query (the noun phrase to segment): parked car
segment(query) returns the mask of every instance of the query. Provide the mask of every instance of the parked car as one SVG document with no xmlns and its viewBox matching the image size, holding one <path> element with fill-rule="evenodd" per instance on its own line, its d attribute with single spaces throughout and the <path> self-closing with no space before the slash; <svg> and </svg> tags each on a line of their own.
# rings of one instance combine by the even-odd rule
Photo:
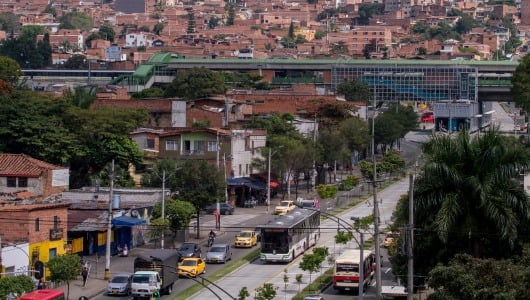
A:
<svg viewBox="0 0 530 300">
<path fill-rule="evenodd" d="M 201 258 L 197 258 L 193 257 L 195 258 L 186 258 L 181 261 L 178 266 L 178 275 L 184 277 L 196 277 L 201 274 L 205 273 L 206 264 L 205 263 Z"/>
<path fill-rule="evenodd" d="M 236 235 L 235 243 L 235 247 L 253 247 L 253 246 L 257 245 L 257 236 L 255 231 L 248 230 L 244 230 L 242 231 Z"/>
<path fill-rule="evenodd" d="M 227 261 L 232 259 L 232 253 L 229 245 L 227 244 L 214 244 L 209 250 L 206 254 L 205 259 L 206 263 L 226 263 Z"/>
<path fill-rule="evenodd" d="M 130 295 L 131 291 L 131 284 L 132 274 L 130 273 L 122 273 L 114 275 L 111 279 L 110 279 L 108 284 L 107 291 L 108 295 Z"/>
<path fill-rule="evenodd" d="M 220 203 L 220 214 L 227 215 L 231 215 L 233 214 L 235 209 L 234 208 L 233 206 L 227 203 Z M 209 214 L 213 214 L 217 209 L 217 205 L 216 203 L 209 206 L 204 209 L 205 213 Z"/>
<path fill-rule="evenodd" d="M 293 201 L 287 200 L 282 200 L 284 201 L 280 201 L 279 205 L 275 207 L 275 209 L 274 213 L 278 215 L 284 215 L 295 208 L 296 208 L 296 206 Z"/>
<path fill-rule="evenodd" d="M 179 255 L 179 261 L 181 261 L 186 258 L 197 257 L 195 258 L 200 258 L 202 253 L 202 251 L 198 243 L 183 243 L 179 249 L 177 251 Z"/>
</svg>

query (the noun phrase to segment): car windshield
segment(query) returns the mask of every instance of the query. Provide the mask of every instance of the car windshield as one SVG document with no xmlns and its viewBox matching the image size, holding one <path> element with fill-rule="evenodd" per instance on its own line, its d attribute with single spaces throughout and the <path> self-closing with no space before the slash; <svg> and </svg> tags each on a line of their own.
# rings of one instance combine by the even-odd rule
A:
<svg viewBox="0 0 530 300">
<path fill-rule="evenodd" d="M 112 278 L 111 282 L 114 283 L 127 283 L 128 281 L 128 277 L 126 276 L 119 276 Z"/>
<path fill-rule="evenodd" d="M 285 201 L 281 201 L 279 204 L 279 206 L 286 207 L 289 205 L 289 202 Z"/>
<path fill-rule="evenodd" d="M 195 260 L 184 260 L 181 264 L 181 266 L 196 266 L 197 264 Z"/>
<path fill-rule="evenodd" d="M 250 232 L 242 232 L 238 234 L 238 237 L 248 238 L 252 236 Z"/>
<path fill-rule="evenodd" d="M 224 252 L 225 250 L 225 248 L 223 247 L 212 247 L 210 250 L 210 252 Z"/>
<path fill-rule="evenodd" d="M 149 275 L 135 275 L 133 278 L 132 282 L 135 283 L 148 283 L 149 281 Z"/>
<path fill-rule="evenodd" d="M 194 245 L 188 244 L 183 244 L 181 248 L 180 247 L 179 251 L 192 251 L 194 247 L 192 246 Z"/>
</svg>

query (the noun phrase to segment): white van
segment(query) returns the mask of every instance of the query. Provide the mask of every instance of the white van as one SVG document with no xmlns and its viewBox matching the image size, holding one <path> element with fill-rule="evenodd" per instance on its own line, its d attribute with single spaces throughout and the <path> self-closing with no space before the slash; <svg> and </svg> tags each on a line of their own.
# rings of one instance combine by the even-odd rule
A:
<svg viewBox="0 0 530 300">
<path fill-rule="evenodd" d="M 160 290 L 161 280 L 158 272 L 152 271 L 138 271 L 133 274 L 131 285 L 131 293 L 134 299 L 143 298 L 149 298 L 153 295 Z"/>
</svg>

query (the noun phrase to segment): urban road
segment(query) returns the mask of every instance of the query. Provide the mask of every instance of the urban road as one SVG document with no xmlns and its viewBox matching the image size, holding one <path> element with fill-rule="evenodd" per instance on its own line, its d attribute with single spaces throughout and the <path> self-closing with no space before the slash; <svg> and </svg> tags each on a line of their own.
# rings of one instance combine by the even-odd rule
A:
<svg viewBox="0 0 530 300">
<path fill-rule="evenodd" d="M 309 274 L 299 268 L 300 256 L 289 264 L 265 264 L 258 259 L 243 266 L 214 283 L 219 286 L 231 295 L 236 298 L 242 287 L 246 287 L 252 298 L 256 289 L 265 283 L 271 283 L 278 288 L 276 299 L 291 299 L 299 290 L 309 283 Z M 258 225 L 264 224 L 275 216 L 269 215 L 263 207 L 257 209 L 258 213 L 253 209 L 237 208 L 235 214 L 230 216 L 222 216 L 222 233 L 215 242 L 233 244 L 235 234 L 244 228 L 253 228 Z M 403 179 L 378 192 L 381 226 L 382 230 L 390 223 L 391 215 L 400 196 L 407 193 L 409 184 L 408 179 Z M 337 256 L 346 248 L 358 247 L 357 243 L 353 241 L 345 245 L 335 244 L 334 240 L 337 230 L 337 222 L 327 219 L 321 223 L 321 235 L 317 246 L 327 246 L 331 255 Z M 416 133 L 412 139 L 404 139 L 401 144 L 401 151 L 407 162 L 411 163 L 420 156 L 420 143 L 426 134 Z M 370 200 L 362 202 L 338 215 L 348 223 L 351 217 L 364 217 L 372 214 L 373 208 Z M 193 280 L 180 278 L 175 285 L 172 295 L 161 296 L 161 299 L 182 299 L 178 297 L 180 292 L 195 284 Z M 385 252 L 382 248 L 382 254 L 384 255 L 382 273 L 383 285 L 396 285 Z M 351 299 L 351 294 L 339 294 L 330 287 L 322 292 L 326 299 Z M 207 289 L 203 289 L 188 299 L 201 300 L 215 299 L 215 296 Z M 240 249 L 232 248 L 234 261 L 241 258 L 254 249 Z M 207 215 L 201 218 L 202 228 L 214 228 L 213 216 Z M 100 300 L 112 299 L 117 300 L 132 298 L 129 296 L 118 297 L 101 294 L 94 298 Z M 133 272 L 132 258 L 128 258 L 130 262 L 114 272 Z M 225 266 L 222 264 L 208 264 L 206 268 L 206 275 Z M 338 200 L 348 202 L 357 198 L 354 193 L 344 193 Z M 375 286 L 368 288 L 365 299 L 374 298 Z M 338 203 L 332 202 L 326 202 L 321 207 L 330 210 Z M 210 287 L 214 292 L 220 295 L 227 295 L 210 284 Z M 299 274 L 303 274 L 301 286 L 296 282 L 295 277 Z M 207 251 L 207 245 L 203 241 L 201 244 L 203 256 Z M 284 273 L 289 277 L 288 283 L 284 284 Z M 330 265 L 325 261 L 322 270 L 326 270 Z M 320 274 L 312 274 L 312 280 Z M 149 249 L 136 249 L 140 251 L 149 251 Z"/>
</svg>

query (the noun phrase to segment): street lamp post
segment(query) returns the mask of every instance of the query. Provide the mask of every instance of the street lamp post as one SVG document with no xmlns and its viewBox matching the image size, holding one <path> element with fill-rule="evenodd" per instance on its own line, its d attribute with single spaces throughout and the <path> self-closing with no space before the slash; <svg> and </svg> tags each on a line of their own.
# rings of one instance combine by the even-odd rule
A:
<svg viewBox="0 0 530 300">
<path fill-rule="evenodd" d="M 106 248 L 106 263 L 104 277 L 105 281 L 110 279 L 110 265 L 111 239 L 112 223 L 113 211 L 112 213 L 113 190 L 115 171 L 114 158 L 112 161 L 110 174 L 109 175 L 110 179 L 109 190 L 109 196 L 108 219 L 107 231 Z"/>
<path fill-rule="evenodd" d="M 372 125 L 371 147 L 371 151 L 373 168 L 373 179 L 372 183 L 373 187 L 373 205 L 374 227 L 374 240 L 375 244 L 376 266 L 376 300 L 381 300 L 381 257 L 380 253 L 379 232 L 379 211 L 377 197 L 377 183 L 376 179 L 377 175 L 376 159 L 375 154 L 375 126 L 376 104 L 376 93 L 374 88 L 373 108 Z"/>
<path fill-rule="evenodd" d="M 165 219 L 165 190 L 166 172 L 164 168 L 162 176 L 162 200 L 161 215 L 163 222 Z M 164 230 L 162 230 L 161 235 L 161 249 L 164 249 L 165 237 Z"/>
<path fill-rule="evenodd" d="M 270 202 L 271 186 L 270 188 L 271 180 L 271 152 L 269 149 L 268 158 L 268 171 L 267 190 L 267 213 L 269 213 L 270 206 Z"/>
</svg>

